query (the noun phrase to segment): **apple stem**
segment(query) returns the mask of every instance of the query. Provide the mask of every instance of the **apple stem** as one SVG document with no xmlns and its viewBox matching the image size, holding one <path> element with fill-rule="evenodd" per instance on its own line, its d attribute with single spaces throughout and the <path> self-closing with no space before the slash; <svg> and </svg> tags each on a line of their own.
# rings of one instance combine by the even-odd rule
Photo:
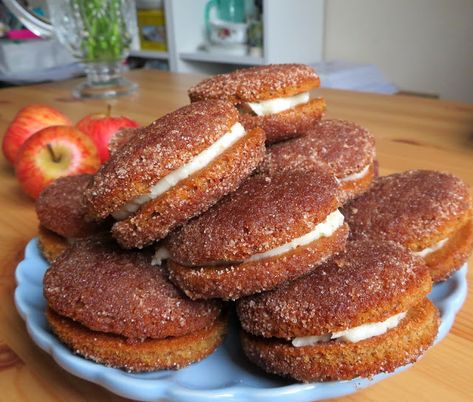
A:
<svg viewBox="0 0 473 402">
<path fill-rule="evenodd" d="M 111 104 L 107 104 L 107 117 L 110 117 L 111 115 L 112 106 Z"/>
<path fill-rule="evenodd" d="M 56 156 L 56 154 L 54 152 L 53 148 L 49 142 L 47 145 L 47 148 L 53 161 L 54 162 L 56 163 L 60 162 L 61 159 L 60 156 Z"/>
</svg>

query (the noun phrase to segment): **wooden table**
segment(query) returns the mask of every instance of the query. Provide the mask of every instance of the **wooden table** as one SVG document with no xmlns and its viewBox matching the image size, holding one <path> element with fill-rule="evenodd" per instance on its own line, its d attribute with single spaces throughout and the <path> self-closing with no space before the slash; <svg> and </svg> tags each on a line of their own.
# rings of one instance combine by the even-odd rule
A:
<svg viewBox="0 0 473 402">
<path fill-rule="evenodd" d="M 317 90 L 318 94 L 325 96 L 328 104 L 328 116 L 352 120 L 366 127 L 376 135 L 381 174 L 415 168 L 445 170 L 457 175 L 473 186 L 473 105 L 403 96 L 388 96 L 331 90 Z M 28 337 L 24 324 L 14 307 L 13 300 L 15 267 L 22 258 L 25 244 L 37 233 L 37 223 L 33 202 L 21 193 L 12 169 L 2 157 L 0 163 L 0 401 L 114 401 L 123 400 L 100 387 L 74 377 L 57 366 L 50 357 L 39 349 Z M 462 309 L 450 334 L 411 369 L 356 394 L 340 399 L 344 401 L 420 401 L 473 400 L 473 301 L 470 296 Z M 186 89 L 202 77 L 151 71 L 135 71 L 128 74 L 142 87 L 136 95 L 111 101 L 115 114 L 124 114 L 144 124 L 187 103 Z M 106 101 L 81 101 L 72 99 L 70 93 L 75 81 L 0 90 L 0 133 L 4 132 L 8 123 L 20 107 L 35 102 L 48 103 L 58 108 L 75 121 L 89 113 L 105 110 Z M 471 290 L 473 274 L 469 271 L 468 284 Z"/>
</svg>

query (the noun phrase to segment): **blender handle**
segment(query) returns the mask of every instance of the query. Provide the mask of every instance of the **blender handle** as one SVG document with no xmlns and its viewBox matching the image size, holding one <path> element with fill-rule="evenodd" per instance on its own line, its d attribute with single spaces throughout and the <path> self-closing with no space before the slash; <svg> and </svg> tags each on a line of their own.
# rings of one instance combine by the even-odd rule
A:
<svg viewBox="0 0 473 402">
<path fill-rule="evenodd" d="M 51 24 L 45 20 L 36 16 L 15 0 L 3 0 L 3 2 L 12 13 L 30 30 L 37 35 L 46 38 L 54 36 L 54 32 Z"/>
<path fill-rule="evenodd" d="M 211 33 L 210 32 L 210 24 L 209 26 L 210 15 L 212 8 L 217 7 L 217 0 L 209 0 L 205 7 L 205 12 L 204 16 L 205 20 L 205 26 L 207 34 Z"/>
</svg>

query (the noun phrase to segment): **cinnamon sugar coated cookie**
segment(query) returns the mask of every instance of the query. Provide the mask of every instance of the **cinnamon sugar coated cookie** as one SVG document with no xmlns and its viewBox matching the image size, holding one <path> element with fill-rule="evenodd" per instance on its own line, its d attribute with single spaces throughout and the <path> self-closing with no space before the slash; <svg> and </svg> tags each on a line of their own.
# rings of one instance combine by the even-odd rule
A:
<svg viewBox="0 0 473 402">
<path fill-rule="evenodd" d="M 472 203 L 468 186 L 460 179 L 450 174 L 424 170 L 413 170 L 379 178 L 369 191 L 347 205 L 344 211 L 351 230 L 351 235 L 354 239 L 367 238 L 390 240 L 398 242 L 424 258 L 430 269 L 434 282 L 446 279 L 467 260 L 473 249 Z"/>
<path fill-rule="evenodd" d="M 239 108 L 243 125 L 247 128 L 261 127 L 265 131 L 268 142 L 274 142 L 297 136 L 304 132 L 320 119 L 325 110 L 325 102 L 321 97 L 310 100 L 309 91 L 321 85 L 319 79 L 312 67 L 302 64 L 274 64 L 241 69 L 230 73 L 217 75 L 204 80 L 189 89 L 189 96 L 192 102 L 209 99 L 223 99 L 231 102 Z"/>
<path fill-rule="evenodd" d="M 76 238 L 85 237 L 95 233 L 99 229 L 96 223 L 89 222 L 85 219 L 86 209 L 83 195 L 88 185 L 92 180 L 93 176 L 89 174 L 62 177 L 54 181 L 41 192 L 36 202 L 36 211 L 40 225 L 53 232 L 65 238 Z"/>
<path fill-rule="evenodd" d="M 38 228 L 38 246 L 44 258 L 51 264 L 61 253 L 65 251 L 70 244 L 70 240 L 67 239 L 47 229 L 40 225 Z"/>
<path fill-rule="evenodd" d="M 348 380 L 359 376 L 366 377 L 382 372 L 390 372 L 400 366 L 416 361 L 432 343 L 437 333 L 439 322 L 437 309 L 426 297 L 432 285 L 428 270 L 422 259 L 412 254 L 394 242 L 359 241 L 348 242 L 346 251 L 320 267 L 308 276 L 286 284 L 275 290 L 244 298 L 238 301 L 237 310 L 242 326 L 241 336 L 243 349 L 250 360 L 269 372 L 294 378 L 300 381 Z"/>
<path fill-rule="evenodd" d="M 131 372 L 145 372 L 166 369 L 178 369 L 187 366 L 191 363 L 199 361 L 211 354 L 221 343 L 226 332 L 225 316 L 219 316 L 210 326 L 179 337 L 172 337 L 161 339 L 146 338 L 140 342 L 131 342 L 118 335 L 94 331 L 68 318 L 59 315 L 49 308 L 46 315 L 48 323 L 58 338 L 71 349 L 89 359 L 113 367 L 119 367 Z"/>
<path fill-rule="evenodd" d="M 468 186 L 458 177 L 445 173 L 417 169 L 379 178 L 374 135 L 351 120 L 323 119 L 326 108 L 325 98 L 315 96 L 321 80 L 311 66 L 303 64 L 271 64 L 242 69 L 206 78 L 187 90 L 191 103 L 163 116 L 146 126 L 121 129 L 109 142 L 110 157 L 95 174 L 60 178 L 45 189 L 35 202 L 39 223 L 39 249 L 51 264 L 43 276 L 43 292 L 47 305 L 44 312 L 51 333 L 72 352 L 102 365 L 137 373 L 183 368 L 212 354 L 227 335 L 227 302 L 235 309 L 240 339 L 236 351 L 266 372 L 318 387 L 317 382 L 369 378 L 416 362 L 433 343 L 439 331 L 439 311 L 427 296 L 436 299 L 437 291 L 430 294 L 434 282 L 446 279 L 464 264 L 473 250 L 473 205 Z M 221 364 L 221 350 L 204 364 Z"/>
<path fill-rule="evenodd" d="M 140 131 L 135 128 L 122 128 L 115 134 L 110 138 L 108 145 L 108 149 L 111 155 L 114 153 L 130 140 L 133 136 Z"/>
<path fill-rule="evenodd" d="M 89 214 L 96 219 L 103 219 L 111 215 L 117 220 L 112 229 L 112 234 L 124 248 L 143 247 L 163 238 L 173 229 L 207 209 L 227 193 L 234 191 L 245 178 L 251 174 L 264 156 L 264 133 L 261 129 L 245 130 L 238 121 L 238 113 L 231 103 L 220 101 L 205 101 L 186 106 L 159 119 L 146 127 L 137 129 L 137 133 L 113 154 L 107 163 L 100 169 L 86 192 L 86 197 Z"/>
<path fill-rule="evenodd" d="M 233 299 L 272 288 L 311 271 L 333 254 L 343 249 L 348 230 L 338 209 L 339 203 L 336 196 L 338 187 L 334 177 L 328 171 L 321 167 L 314 176 L 309 176 L 301 172 L 285 173 L 271 177 L 260 175 L 251 177 L 234 193 L 228 196 L 204 214 L 188 223 L 170 236 L 165 245 L 170 257 L 168 264 L 171 279 L 192 298 L 214 298 Z"/>
<path fill-rule="evenodd" d="M 49 314 L 52 330 L 69 346 L 73 345 L 76 352 L 89 358 L 106 364 L 131 370 L 148 370 L 182 366 L 200 359 L 209 353 L 217 346 L 216 339 L 223 340 L 224 326 L 215 324 L 221 312 L 219 303 L 215 301 L 194 302 L 188 299 L 168 280 L 163 268 L 150 266 L 151 254 L 145 250 L 138 252 L 120 249 L 113 241 L 105 238 L 95 238 L 77 242 L 66 250 L 49 268 L 44 277 L 44 294 L 50 309 L 56 314 Z M 181 358 L 194 335 L 201 338 L 201 348 L 194 348 L 195 354 L 189 354 L 187 361 L 169 362 L 162 366 L 162 355 L 168 340 L 174 352 Z M 86 339 L 94 339 L 94 330 L 103 342 L 104 350 L 98 345 L 87 345 Z M 113 353 L 117 344 L 128 344 L 137 346 L 121 349 L 121 354 Z M 153 345 L 159 349 L 153 351 Z M 148 360 L 155 356 L 156 360 Z"/>
<path fill-rule="evenodd" d="M 375 164 L 375 141 L 373 135 L 363 128 L 352 122 L 339 120 L 322 120 L 316 124 L 301 137 L 277 143 L 268 148 L 264 163 L 258 168 L 262 172 L 273 174 L 287 170 L 301 170 L 310 172 L 314 166 L 323 163 L 327 165 L 340 182 L 340 198 L 342 203 L 361 194 L 369 188 L 376 174 Z"/>
<path fill-rule="evenodd" d="M 73 239 L 86 237 L 105 229 L 105 226 L 92 222 L 86 221 L 86 208 L 84 198 L 84 193 L 93 176 L 89 174 L 81 174 L 79 175 L 62 177 L 54 181 L 43 190 L 36 201 L 36 211 L 40 226 L 39 235 L 39 245 L 44 255 L 50 262 L 62 252 Z"/>
</svg>

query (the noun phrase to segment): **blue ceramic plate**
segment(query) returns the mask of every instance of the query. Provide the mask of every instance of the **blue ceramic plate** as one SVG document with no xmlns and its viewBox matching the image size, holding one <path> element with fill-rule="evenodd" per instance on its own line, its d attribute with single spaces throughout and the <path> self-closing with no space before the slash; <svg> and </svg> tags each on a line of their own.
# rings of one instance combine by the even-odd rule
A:
<svg viewBox="0 0 473 402">
<path fill-rule="evenodd" d="M 401 367 L 392 374 L 381 374 L 368 379 L 305 384 L 295 383 L 266 374 L 248 362 L 244 357 L 240 348 L 235 323 L 231 329 L 225 343 L 210 356 L 202 361 L 177 371 L 164 371 L 142 374 L 131 374 L 121 370 L 107 367 L 92 362 L 73 354 L 54 337 L 48 328 L 44 315 L 46 304 L 42 290 L 43 275 L 48 265 L 41 255 L 37 243 L 34 238 L 26 247 L 25 258 L 18 266 L 16 272 L 17 287 L 15 293 L 15 301 L 17 309 L 26 322 L 27 329 L 31 337 L 37 345 L 51 355 L 58 364 L 69 372 L 79 377 L 98 384 L 121 396 L 144 401 L 153 401 L 162 398 L 178 401 L 192 402 L 220 400 L 229 401 L 290 401 L 295 402 L 312 401 L 338 397 L 353 393 L 405 369 L 410 366 Z M 440 310 L 442 320 L 436 343 L 445 337 L 453 324 L 455 316 L 464 302 L 467 292 L 466 277 L 467 267 L 466 265 L 447 281 L 435 286 L 429 297 Z"/>
</svg>

